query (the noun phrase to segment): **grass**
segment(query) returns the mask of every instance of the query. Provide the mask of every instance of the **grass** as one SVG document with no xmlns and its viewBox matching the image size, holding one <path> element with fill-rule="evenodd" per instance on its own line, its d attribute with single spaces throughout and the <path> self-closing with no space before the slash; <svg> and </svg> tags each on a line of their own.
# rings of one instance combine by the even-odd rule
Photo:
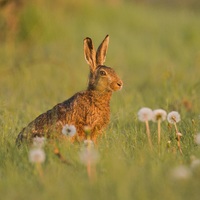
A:
<svg viewBox="0 0 200 200">
<path fill-rule="evenodd" d="M 22 11 L 19 25 L 20 29 L 14 41 L 2 42 L 0 49 L 0 166 L 0 192 L 3 199 L 95 199 L 186 199 L 199 199 L 199 190 L 200 166 L 193 171 L 190 178 L 182 180 L 173 180 L 170 175 L 175 167 L 182 165 L 190 168 L 192 155 L 200 160 L 200 147 L 194 143 L 194 137 L 200 130 L 199 112 L 200 86 L 199 78 L 200 56 L 199 48 L 200 44 L 200 17 L 199 13 L 185 9 L 144 6 L 134 4 L 120 3 L 116 5 L 111 3 L 88 3 L 70 4 L 60 0 L 57 5 L 40 3 L 27 5 Z M 110 34 L 110 44 L 106 64 L 113 67 L 124 81 L 124 87 L 122 91 L 114 94 L 111 102 L 112 118 L 105 136 L 99 141 L 98 148 L 100 160 L 97 164 L 97 180 L 91 184 L 88 179 L 86 168 L 79 162 L 80 145 L 63 142 L 57 144 L 64 157 L 72 162 L 73 166 L 62 164 L 53 153 L 51 145 L 47 143 L 45 147 L 46 160 L 42 167 L 44 176 L 42 181 L 34 165 L 29 162 L 28 157 L 29 149 L 26 145 L 20 149 L 15 148 L 15 139 L 20 130 L 41 113 L 53 107 L 56 103 L 64 101 L 76 92 L 85 89 L 87 84 L 88 68 L 83 56 L 83 39 L 87 36 L 92 37 L 96 46 L 102 41 L 106 34 Z M 177 125 L 179 130 L 183 135 L 181 142 L 183 154 L 166 150 L 167 140 L 172 139 L 171 148 L 176 147 L 176 141 L 174 137 L 174 127 L 169 127 L 167 122 L 162 122 L 160 155 L 157 143 L 157 124 L 150 123 L 153 147 L 153 151 L 149 151 L 145 128 L 145 124 L 137 120 L 137 113 L 140 108 L 146 106 L 153 109 L 162 108 L 169 112 L 176 109 L 181 115 L 181 120 Z"/>
</svg>

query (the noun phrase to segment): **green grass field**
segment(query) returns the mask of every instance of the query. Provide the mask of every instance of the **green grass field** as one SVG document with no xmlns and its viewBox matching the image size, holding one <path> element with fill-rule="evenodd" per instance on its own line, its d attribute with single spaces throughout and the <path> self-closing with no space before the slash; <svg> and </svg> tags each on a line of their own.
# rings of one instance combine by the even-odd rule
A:
<svg viewBox="0 0 200 200">
<path fill-rule="evenodd" d="M 155 6 L 109 1 L 111 3 L 102 3 L 89 1 L 81 1 L 77 3 L 65 3 L 65 1 L 59 0 L 57 4 L 49 1 L 27 5 L 21 12 L 19 23 L 19 30 L 14 40 L 7 39 L 0 44 L 0 199 L 30 199 L 100 199 L 105 200 L 152 199 L 168 199 L 173 200 L 192 199 L 197 200 L 200 196 L 200 165 L 191 168 L 192 158 L 200 159 L 200 147 L 194 141 L 195 135 L 200 132 L 200 24 L 200 13 L 186 8 Z M 86 89 L 89 69 L 84 59 L 83 50 L 83 39 L 88 36 L 92 38 L 97 47 L 106 34 L 110 34 L 110 42 L 107 56 L 106 65 L 113 67 L 125 83 L 122 91 L 114 93 L 111 102 L 111 121 L 106 133 L 98 143 L 99 161 L 96 165 L 96 180 L 91 183 L 88 178 L 86 167 L 80 163 L 79 153 L 81 148 L 79 144 L 71 144 L 65 141 L 57 144 L 64 157 L 68 159 L 74 165 L 70 166 L 62 163 L 54 154 L 50 143 L 45 145 L 46 160 L 42 165 L 43 177 L 41 178 L 35 165 L 28 161 L 29 147 L 25 145 L 18 150 L 15 145 L 15 139 L 22 128 L 40 114 L 51 108 L 56 104 L 69 98 L 76 92 Z M 178 152 L 174 126 L 170 127 L 167 121 L 162 123 L 162 137 L 160 148 L 157 144 L 157 127 L 155 123 L 150 122 L 153 145 L 153 151 L 149 150 L 144 123 L 140 122 L 137 117 L 137 112 L 142 107 L 149 107 L 153 109 L 162 108 L 169 112 L 174 110 L 179 112 L 182 120 L 176 125 L 183 136 L 181 140 L 183 155 Z M 183 165 L 188 170 L 190 175 L 179 179 L 172 176 L 172 170 Z M 167 143 L 171 139 L 171 145 L 167 150 Z"/>
</svg>

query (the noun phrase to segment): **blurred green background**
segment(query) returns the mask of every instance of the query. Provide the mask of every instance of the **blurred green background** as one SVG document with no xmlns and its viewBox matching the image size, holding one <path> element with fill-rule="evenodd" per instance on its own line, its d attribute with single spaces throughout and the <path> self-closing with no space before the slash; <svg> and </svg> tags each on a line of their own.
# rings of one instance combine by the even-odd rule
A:
<svg viewBox="0 0 200 200">
<path fill-rule="evenodd" d="M 88 69 L 83 54 L 83 39 L 88 36 L 93 38 L 96 48 L 107 33 L 110 35 L 110 44 L 106 64 L 114 68 L 124 81 L 124 89 L 119 98 L 128 112 L 144 105 L 162 107 L 166 109 L 182 109 L 177 106 L 183 103 L 190 108 L 192 103 L 195 109 L 195 101 L 199 88 L 199 73 L 200 53 L 199 49 L 200 43 L 199 8 L 199 1 L 161 1 L 152 0 L 134 1 L 111 0 L 107 1 L 80 1 L 76 2 L 60 0 L 56 1 L 29 1 L 15 0 L 11 1 L 2 0 L 0 23 L 0 69 L 1 91 L 3 104 L 11 109 L 18 109 L 23 110 L 35 108 L 36 116 L 44 105 L 44 111 L 56 102 L 62 101 L 78 90 L 86 88 Z M 26 106 L 23 102 L 29 102 Z M 153 96 L 157 98 L 149 98 Z"/>
<path fill-rule="evenodd" d="M 0 0 L 0 147 L 0 194 L 5 199 L 33 199 L 37 198 L 50 199 L 62 199 L 66 198 L 79 199 L 93 199 L 94 195 L 101 199 L 199 199 L 199 170 L 195 175 L 194 179 L 174 185 L 168 179 L 168 172 L 171 167 L 180 164 L 189 164 L 191 155 L 199 156 L 199 148 L 194 145 L 193 137 L 200 129 L 199 116 L 200 106 L 199 102 L 200 94 L 200 1 L 196 0 L 104 0 L 100 1 L 84 0 L 75 1 L 61 0 L 28 0 Z M 114 68 L 124 82 L 123 90 L 114 94 L 111 103 L 111 122 L 107 132 L 108 138 L 104 138 L 99 147 L 102 159 L 98 167 L 99 181 L 91 187 L 87 180 L 84 169 L 79 166 L 76 155 L 78 147 L 74 148 L 61 146 L 63 153 L 71 158 L 78 166 L 75 171 L 60 164 L 47 148 L 48 159 L 45 168 L 46 176 L 44 186 L 39 182 L 33 168 L 27 160 L 27 149 L 16 151 L 14 143 L 17 135 L 21 129 L 37 116 L 73 95 L 77 91 L 83 90 L 87 87 L 88 67 L 83 56 L 83 38 L 92 37 L 96 49 L 107 33 L 110 35 L 110 43 L 105 64 Z M 157 152 L 151 155 L 145 147 L 146 139 L 143 126 L 137 119 L 137 112 L 142 106 L 147 106 L 153 109 L 162 108 L 168 112 L 174 110 L 180 112 L 182 120 L 180 130 L 185 136 L 183 143 L 184 156 L 180 157 L 163 153 L 161 157 L 157 157 Z M 165 122 L 163 150 L 172 133 Z M 156 133 L 156 126 L 151 125 L 153 133 Z"/>
</svg>

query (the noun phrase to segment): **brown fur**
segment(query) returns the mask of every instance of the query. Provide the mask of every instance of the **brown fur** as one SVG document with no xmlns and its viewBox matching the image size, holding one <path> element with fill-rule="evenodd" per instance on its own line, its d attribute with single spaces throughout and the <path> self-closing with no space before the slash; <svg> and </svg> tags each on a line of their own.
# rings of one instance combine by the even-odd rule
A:
<svg viewBox="0 0 200 200">
<path fill-rule="evenodd" d="M 114 70 L 111 68 L 103 65 L 105 58 L 108 46 L 109 36 L 106 36 L 96 52 L 93 46 L 92 40 L 89 38 L 84 39 L 84 51 L 86 60 L 90 67 L 90 73 L 88 87 L 86 91 L 76 93 L 76 94 L 69 99 L 63 102 L 58 104 L 50 110 L 44 113 L 39 116 L 20 132 L 16 141 L 19 145 L 23 140 L 30 140 L 34 137 L 39 136 L 53 137 L 61 135 L 61 130 L 65 124 L 74 125 L 77 131 L 76 138 L 80 141 L 86 138 L 84 131 L 84 126 L 89 126 L 91 130 L 91 138 L 95 141 L 97 136 L 101 134 L 108 124 L 110 119 L 110 102 L 111 96 L 113 91 L 116 91 L 122 88 L 122 82 L 116 74 Z"/>
</svg>

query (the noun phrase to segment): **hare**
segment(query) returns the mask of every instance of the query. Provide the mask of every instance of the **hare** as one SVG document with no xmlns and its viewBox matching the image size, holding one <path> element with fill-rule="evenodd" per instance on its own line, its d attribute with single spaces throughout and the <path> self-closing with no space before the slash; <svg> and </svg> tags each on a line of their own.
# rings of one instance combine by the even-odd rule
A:
<svg viewBox="0 0 200 200">
<path fill-rule="evenodd" d="M 101 134 L 108 124 L 110 119 L 110 100 L 113 92 L 121 89 L 123 84 L 122 80 L 118 76 L 113 69 L 104 65 L 105 60 L 108 47 L 109 40 L 109 36 L 107 35 L 100 45 L 96 52 L 91 39 L 87 37 L 84 40 L 84 53 L 86 61 L 89 65 L 90 71 L 88 85 L 87 90 L 77 93 L 67 100 L 54 106 L 52 109 L 40 115 L 34 120 L 25 127 L 19 134 L 16 140 L 16 144 L 21 144 L 22 141 L 26 140 L 30 141 L 36 136 L 40 137 L 44 136 L 49 138 L 62 135 L 62 130 L 63 126 L 67 124 L 76 126 L 76 135 L 74 136 L 74 140 L 78 139 L 80 141 L 84 140 L 86 137 L 84 130 L 84 126 L 90 127 L 91 139 L 96 142 L 97 136 Z"/>
</svg>

